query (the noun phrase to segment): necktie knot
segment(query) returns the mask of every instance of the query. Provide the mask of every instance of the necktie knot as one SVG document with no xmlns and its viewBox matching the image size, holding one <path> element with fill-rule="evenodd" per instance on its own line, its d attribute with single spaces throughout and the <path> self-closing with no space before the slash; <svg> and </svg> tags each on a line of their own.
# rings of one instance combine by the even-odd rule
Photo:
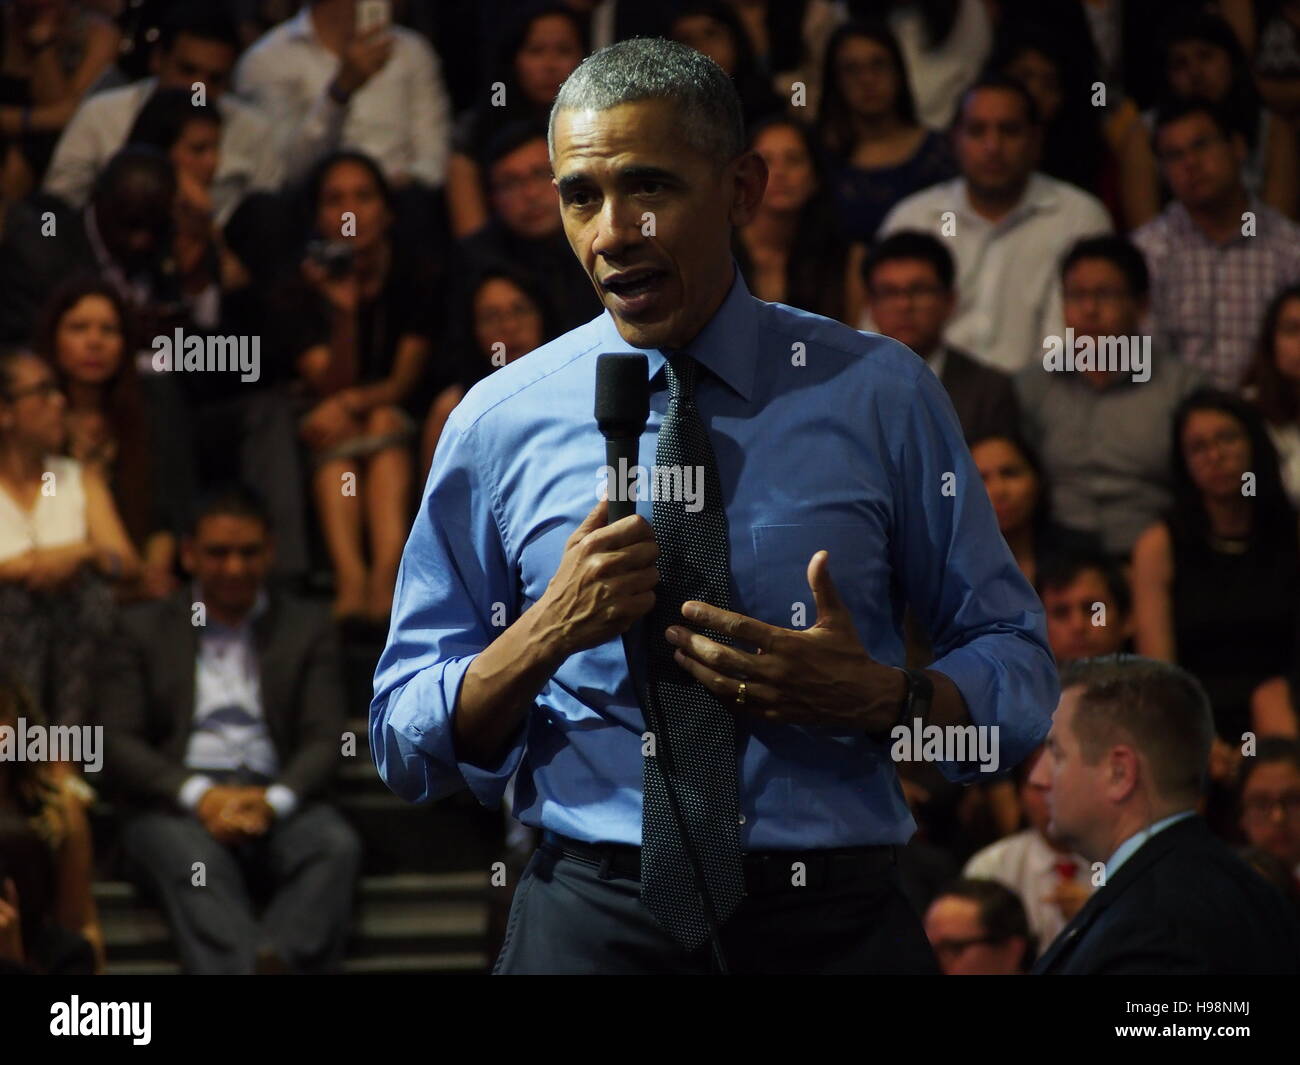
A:
<svg viewBox="0 0 1300 1065">
<path fill-rule="evenodd" d="M 668 349 L 664 351 L 666 359 L 664 367 L 670 394 L 670 401 L 679 401 L 689 402 L 693 401 L 697 374 L 698 364 L 692 356 L 680 350 Z"/>
</svg>

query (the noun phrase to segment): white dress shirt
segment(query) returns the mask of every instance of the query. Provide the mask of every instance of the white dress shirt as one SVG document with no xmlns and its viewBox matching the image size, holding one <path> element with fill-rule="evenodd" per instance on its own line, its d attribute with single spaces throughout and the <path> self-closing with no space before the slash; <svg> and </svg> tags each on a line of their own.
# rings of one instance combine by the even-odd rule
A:
<svg viewBox="0 0 1300 1065">
<path fill-rule="evenodd" d="M 112 156 L 124 147 L 135 120 L 157 85 L 157 78 L 148 78 L 84 98 L 58 141 L 43 183 L 43 190 L 78 208 L 85 205 L 96 177 Z M 215 103 L 223 118 L 219 148 L 219 161 L 211 193 L 217 222 L 223 225 L 250 191 L 275 189 L 281 181 L 281 163 L 271 143 L 269 121 L 248 105 L 227 92 Z"/>
<path fill-rule="evenodd" d="M 231 628 L 209 618 L 201 631 L 195 666 L 195 695 L 193 721 L 183 764 L 197 772 L 183 783 L 179 798 L 182 805 L 192 810 L 214 781 L 201 771 L 230 771 L 247 769 L 273 780 L 279 770 L 278 758 L 264 717 L 258 652 L 253 639 L 253 623 L 267 608 L 266 594 L 260 594 L 253 609 L 240 625 Z M 271 784 L 265 798 L 281 817 L 288 816 L 296 806 L 296 795 L 283 784 Z"/>
<path fill-rule="evenodd" d="M 881 223 L 880 237 L 906 228 L 933 234 L 950 249 L 956 264 L 957 307 L 945 330 L 945 341 L 993 367 L 1012 374 L 1043 354 L 1046 335 L 1063 335 L 1064 325 L 1058 267 L 1062 255 L 1080 238 L 1112 232 L 1111 219 L 1099 200 L 1075 186 L 1039 173 L 1033 174 L 1017 207 L 995 224 L 972 209 L 964 179 L 960 177 L 917 192 L 898 203 Z"/>
<path fill-rule="evenodd" d="M 390 27 L 394 45 L 387 63 L 342 105 L 326 92 L 341 67 L 341 59 L 318 39 L 308 4 L 297 15 L 264 34 L 242 57 L 233 76 L 236 90 L 270 116 L 275 124 L 289 183 L 301 178 L 316 161 L 338 148 L 361 151 L 373 158 L 390 180 L 403 175 L 436 188 L 444 183 L 450 148 L 451 110 L 435 52 L 419 34 L 399 26 Z"/>
<path fill-rule="evenodd" d="M 994 842 L 971 857 L 963 872 L 963 877 L 998 881 L 1016 893 L 1024 905 L 1030 927 L 1037 938 L 1037 951 L 1040 956 L 1066 925 L 1067 920 L 1058 906 L 1046 900 L 1062 879 L 1056 864 L 1066 859 L 1075 863 L 1074 881 L 1091 891 L 1091 865 L 1078 854 L 1059 854 L 1036 829 L 1029 828 Z"/>
</svg>

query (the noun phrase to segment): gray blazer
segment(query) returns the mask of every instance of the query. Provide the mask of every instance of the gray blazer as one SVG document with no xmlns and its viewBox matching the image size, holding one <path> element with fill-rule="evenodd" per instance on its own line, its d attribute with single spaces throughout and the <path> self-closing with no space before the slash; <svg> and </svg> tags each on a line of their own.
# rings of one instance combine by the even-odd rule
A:
<svg viewBox="0 0 1300 1065">
<path fill-rule="evenodd" d="M 191 622 L 191 602 L 186 592 L 169 599 L 127 607 L 100 664 L 99 721 L 104 726 L 105 782 L 109 795 L 128 806 L 177 808 L 178 791 L 192 772 L 182 764 L 194 717 L 198 630 Z M 345 714 L 338 639 L 327 611 L 303 600 L 271 593 L 267 610 L 255 622 L 254 631 L 260 662 L 262 708 L 281 769 L 277 782 L 291 789 L 301 801 L 323 792 L 338 767 Z"/>
</svg>

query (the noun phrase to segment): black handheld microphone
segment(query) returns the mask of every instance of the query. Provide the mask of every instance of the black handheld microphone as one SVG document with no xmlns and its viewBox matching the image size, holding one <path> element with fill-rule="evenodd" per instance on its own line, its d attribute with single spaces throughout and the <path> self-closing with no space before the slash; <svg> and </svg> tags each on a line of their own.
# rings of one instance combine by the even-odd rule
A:
<svg viewBox="0 0 1300 1065">
<path fill-rule="evenodd" d="M 614 491 L 616 484 L 622 484 L 621 472 L 639 465 L 639 443 L 648 419 L 649 405 L 648 360 L 642 353 L 606 353 L 598 356 L 596 369 L 595 418 L 606 443 L 606 462 L 612 471 L 609 486 L 608 524 L 635 513 L 635 498 L 615 498 L 628 493 Z"/>
</svg>

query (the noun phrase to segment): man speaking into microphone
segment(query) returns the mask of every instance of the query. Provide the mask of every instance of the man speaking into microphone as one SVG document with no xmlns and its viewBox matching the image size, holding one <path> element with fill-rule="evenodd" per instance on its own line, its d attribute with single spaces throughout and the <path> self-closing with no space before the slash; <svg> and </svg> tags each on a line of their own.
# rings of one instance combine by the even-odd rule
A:
<svg viewBox="0 0 1300 1065">
<path fill-rule="evenodd" d="M 389 641 L 377 669 L 369 730 L 377 768 L 394 793 L 416 802 L 466 789 L 492 807 L 515 776 L 515 815 L 544 834 L 518 885 L 496 973 L 937 973 L 921 924 L 901 894 L 894 855 L 916 830 L 891 760 L 890 732 L 901 724 L 992 729 L 1003 769 L 1018 762 L 1046 736 L 1059 691 L 1040 606 L 1007 548 L 943 387 L 921 359 L 897 342 L 750 295 L 731 256 L 731 231 L 754 216 L 768 178 L 761 157 L 746 150 L 739 98 L 724 71 L 693 49 L 660 39 L 629 39 L 593 54 L 564 83 L 550 113 L 551 162 L 567 239 L 601 297 L 605 314 L 488 375 L 449 417 L 401 564 Z M 606 451 L 592 408 L 600 355 L 630 351 L 644 354 L 650 407 L 638 454 L 660 489 L 698 470 L 702 493 L 659 492 L 611 524 L 598 477 Z M 927 670 L 905 671 L 901 619 L 908 603 L 930 633 L 937 658 Z M 980 780 L 975 761 L 936 758 L 950 780 Z"/>
</svg>

